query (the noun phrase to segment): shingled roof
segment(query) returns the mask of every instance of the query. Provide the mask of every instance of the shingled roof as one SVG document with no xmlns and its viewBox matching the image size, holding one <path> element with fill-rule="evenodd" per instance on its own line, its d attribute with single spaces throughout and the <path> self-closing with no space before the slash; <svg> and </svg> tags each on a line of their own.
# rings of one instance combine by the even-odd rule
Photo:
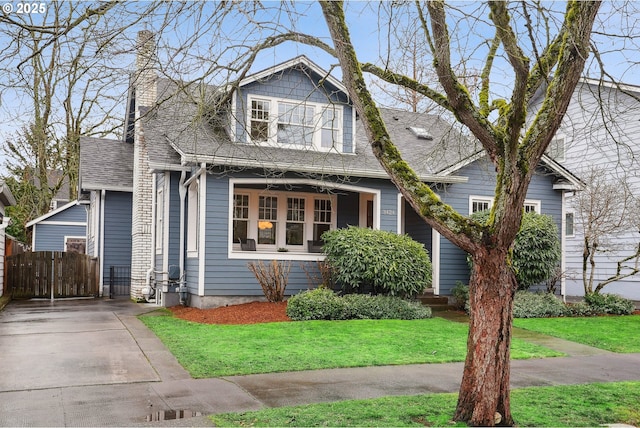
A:
<svg viewBox="0 0 640 428">
<path fill-rule="evenodd" d="M 80 142 L 80 187 L 84 190 L 99 190 L 132 191 L 133 181 L 133 145 L 122 141 L 98 138 L 81 137 Z"/>
</svg>

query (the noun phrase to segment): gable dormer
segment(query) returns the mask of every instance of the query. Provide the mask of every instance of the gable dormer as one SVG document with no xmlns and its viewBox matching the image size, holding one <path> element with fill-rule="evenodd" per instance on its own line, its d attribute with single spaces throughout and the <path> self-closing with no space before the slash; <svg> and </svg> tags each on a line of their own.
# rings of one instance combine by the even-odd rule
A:
<svg viewBox="0 0 640 428">
<path fill-rule="evenodd" d="M 354 144 L 355 112 L 349 100 L 346 90 L 341 83 L 304 56 L 300 56 L 284 63 L 252 75 L 241 81 L 233 96 L 231 117 L 233 125 L 231 131 L 233 140 L 240 143 L 251 144 L 287 149 L 310 150 L 321 152 L 354 153 Z"/>
</svg>

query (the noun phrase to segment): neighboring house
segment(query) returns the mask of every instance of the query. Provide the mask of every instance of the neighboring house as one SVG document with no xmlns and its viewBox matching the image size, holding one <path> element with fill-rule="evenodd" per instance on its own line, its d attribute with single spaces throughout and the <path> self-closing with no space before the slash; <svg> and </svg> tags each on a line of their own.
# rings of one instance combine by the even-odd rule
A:
<svg viewBox="0 0 640 428">
<path fill-rule="evenodd" d="M 5 243 L 6 229 L 10 222 L 10 218 L 6 216 L 5 208 L 16 203 L 15 199 L 7 185 L 2 181 L 0 181 L 0 296 L 2 296 L 4 292 L 4 282 L 5 274 L 4 276 L 5 248 Z"/>
<path fill-rule="evenodd" d="M 32 243 L 31 244 L 32 251 L 63 251 L 76 252 L 85 254 L 86 250 L 87 218 L 87 214 L 86 203 L 79 201 L 71 201 L 27 223 L 25 228 L 31 228 Z"/>
<path fill-rule="evenodd" d="M 188 290 L 188 302 L 191 306 L 208 307 L 255 299 L 263 293 L 246 263 L 258 260 L 279 260 L 292 262 L 287 294 L 294 294 L 310 286 L 302 265 L 309 267 L 325 257 L 318 251 L 323 231 L 353 225 L 409 234 L 428 248 L 434 266 L 432 286 L 436 294 L 448 295 L 458 281 L 468 282 L 469 274 L 465 253 L 427 226 L 407 204 L 373 155 L 343 84 L 303 56 L 244 78 L 235 89 L 185 88 L 177 92 L 177 84 L 157 77 L 152 67 L 152 35 L 141 31 L 141 51 L 128 105 L 127 136 L 123 142 L 85 139 L 81 140 L 81 188 L 92 193 L 89 219 L 106 218 L 93 201 L 104 194 L 100 209 L 109 210 L 108 188 L 87 185 L 88 177 L 96 170 L 85 165 L 90 159 L 102 166 L 101 174 L 120 183 L 119 189 L 125 194 L 131 182 L 131 296 L 139 299 L 147 285 L 167 282 L 172 265 L 176 267 Z M 495 184 L 495 168 L 455 127 L 436 116 L 383 109 L 383 117 L 394 142 L 419 176 L 460 213 L 469 213 L 491 207 Z M 531 182 L 525 209 L 552 215 L 560 228 L 564 192 L 578 188 L 579 180 L 547 156 Z M 100 254 L 108 254 L 109 241 L 90 234 L 87 247 L 104 246 Z M 115 180 L 116 174 L 132 168 L 132 182 Z M 164 305 L 178 304 L 175 293 L 161 296 Z M 199 101 L 193 94 L 208 94 Z"/>
<path fill-rule="evenodd" d="M 579 176 L 587 177 L 591 168 L 599 168 L 600 179 L 620 183 L 626 182 L 636 198 L 640 198 L 640 144 L 637 139 L 640 132 L 640 87 L 587 79 L 583 79 L 577 86 L 561 126 L 550 145 L 549 154 Z M 577 210 L 574 197 L 569 193 L 566 200 L 565 222 L 566 292 L 569 296 L 582 296 L 584 292 L 582 276 L 583 266 L 583 226 L 580 222 L 580 214 Z M 594 286 L 615 274 L 618 261 L 635 253 L 640 240 L 638 226 L 621 233 L 602 237 L 602 241 L 614 242 L 615 246 L 607 246 L 610 251 L 596 255 L 596 273 Z M 602 291 L 606 293 L 615 293 L 631 299 L 640 300 L 640 274 L 608 284 Z M 638 217 L 638 209 L 630 211 L 632 216 Z M 539 104 L 540 99 L 534 99 L 533 106 Z M 627 264 L 633 266 L 636 262 L 632 260 Z"/>
</svg>

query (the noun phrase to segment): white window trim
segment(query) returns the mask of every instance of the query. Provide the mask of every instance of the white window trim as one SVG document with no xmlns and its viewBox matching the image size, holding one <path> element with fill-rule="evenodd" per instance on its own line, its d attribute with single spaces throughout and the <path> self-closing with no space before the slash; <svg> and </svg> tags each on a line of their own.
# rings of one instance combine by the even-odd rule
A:
<svg viewBox="0 0 640 428">
<path fill-rule="evenodd" d="M 308 254 L 307 247 L 307 241 L 313 239 L 314 211 L 314 199 L 326 199 L 331 200 L 332 215 L 331 216 L 331 230 L 337 227 L 336 209 L 337 205 L 337 197 L 334 195 L 329 195 L 317 193 L 290 192 L 288 191 L 267 191 L 256 189 L 247 189 L 241 188 L 232 194 L 240 194 L 249 196 L 249 210 L 248 231 L 247 238 L 256 240 L 257 251 L 278 252 L 278 248 L 286 248 L 291 253 Z M 272 196 L 277 198 L 277 217 L 276 244 L 259 244 L 257 233 L 258 222 L 259 200 L 259 196 Z M 305 219 L 304 224 L 305 234 L 302 245 L 286 245 L 287 202 L 287 198 L 296 198 L 305 199 Z M 242 251 L 239 243 L 233 242 L 232 245 L 233 251 L 240 251 L 245 255 L 247 251 Z M 229 236 L 233 237 L 233 224 L 229 231 Z"/>
<path fill-rule="evenodd" d="M 573 238 L 577 235 L 575 234 L 576 226 L 576 219 L 575 212 L 572 210 L 566 210 L 564 214 L 562 221 L 563 221 L 563 231 L 564 229 L 563 237 L 568 238 Z M 573 217 L 572 234 L 568 234 L 567 231 L 567 225 L 566 221 L 567 217 L 570 213 Z"/>
<path fill-rule="evenodd" d="M 165 204 L 164 191 L 164 186 L 157 188 L 156 193 L 156 221 L 155 228 L 156 226 L 155 247 L 155 253 L 159 255 L 162 251 L 164 241 L 165 233 L 164 229 L 165 217 L 165 212 L 164 208 Z"/>
<path fill-rule="evenodd" d="M 474 195 L 470 195 L 469 198 L 468 211 L 469 215 L 473 214 L 473 203 L 476 202 L 488 202 L 488 208 L 491 209 L 494 199 L 493 197 L 485 196 Z"/>
<path fill-rule="evenodd" d="M 277 260 L 310 261 L 324 260 L 326 256 L 322 253 L 284 252 L 278 252 L 277 249 L 270 251 L 261 250 L 253 251 L 242 251 L 235 248 L 232 242 L 233 232 L 233 198 L 235 186 L 242 184 L 257 184 L 266 185 L 270 184 L 305 185 L 331 189 L 336 189 L 361 193 L 370 193 L 374 195 L 374 229 L 380 229 L 380 203 L 381 193 L 380 189 L 362 187 L 348 184 L 332 183 L 317 180 L 307 179 L 266 179 L 244 178 L 233 178 L 229 180 L 228 203 L 228 258 L 233 259 L 256 260 Z M 338 210 L 337 201 L 332 202 L 332 210 L 337 214 L 331 218 L 332 222 L 337 220 L 337 215 Z M 238 191 L 252 190 L 244 188 Z"/>
<path fill-rule="evenodd" d="M 468 209 L 469 215 L 473 214 L 472 208 L 474 202 L 488 202 L 489 209 L 491 209 L 494 201 L 493 197 L 486 196 L 470 195 L 469 198 L 469 202 Z M 530 205 L 535 206 L 535 212 L 541 215 L 542 211 L 542 201 L 533 199 L 525 199 L 523 206 L 523 210 L 525 205 Z"/>
<path fill-rule="evenodd" d="M 261 146 L 307 150 L 312 149 L 319 152 L 327 152 L 336 151 L 343 154 L 344 140 L 344 108 L 341 104 L 320 103 L 308 101 L 302 101 L 273 97 L 248 94 L 247 99 L 245 134 L 248 142 Z M 314 125 L 314 130 L 311 147 L 303 144 L 278 144 L 277 139 L 278 115 L 278 102 L 298 104 L 308 106 L 312 106 L 315 108 L 313 121 Z M 270 103 L 269 110 L 269 134 L 267 142 L 255 141 L 251 141 L 251 105 L 253 100 L 258 101 L 267 101 Z M 322 111 L 329 106 L 333 107 L 340 112 L 340 125 L 338 129 L 338 141 L 331 148 L 323 148 L 321 145 L 322 123 Z"/>
</svg>

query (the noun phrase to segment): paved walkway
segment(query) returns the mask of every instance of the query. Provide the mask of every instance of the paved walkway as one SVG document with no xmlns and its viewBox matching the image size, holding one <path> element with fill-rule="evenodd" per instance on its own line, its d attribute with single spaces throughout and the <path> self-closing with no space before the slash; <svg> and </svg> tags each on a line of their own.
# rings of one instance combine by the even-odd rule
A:
<svg viewBox="0 0 640 428">
<path fill-rule="evenodd" d="M 357 368 L 228 377 L 208 379 L 192 379 L 156 337 L 135 316 L 157 308 L 150 304 L 134 304 L 127 300 L 94 300 L 13 302 L 0 312 L 0 426 L 211 426 L 205 414 L 252 410 L 268 407 L 396 395 L 457 391 L 462 373 L 462 363 Z M 516 388 L 528 386 L 640 380 L 640 354 L 616 354 L 540 335 L 529 335 L 527 339 L 567 353 L 570 357 L 512 361 L 512 386 Z M 516 329 L 516 336 L 526 333 Z"/>
</svg>

